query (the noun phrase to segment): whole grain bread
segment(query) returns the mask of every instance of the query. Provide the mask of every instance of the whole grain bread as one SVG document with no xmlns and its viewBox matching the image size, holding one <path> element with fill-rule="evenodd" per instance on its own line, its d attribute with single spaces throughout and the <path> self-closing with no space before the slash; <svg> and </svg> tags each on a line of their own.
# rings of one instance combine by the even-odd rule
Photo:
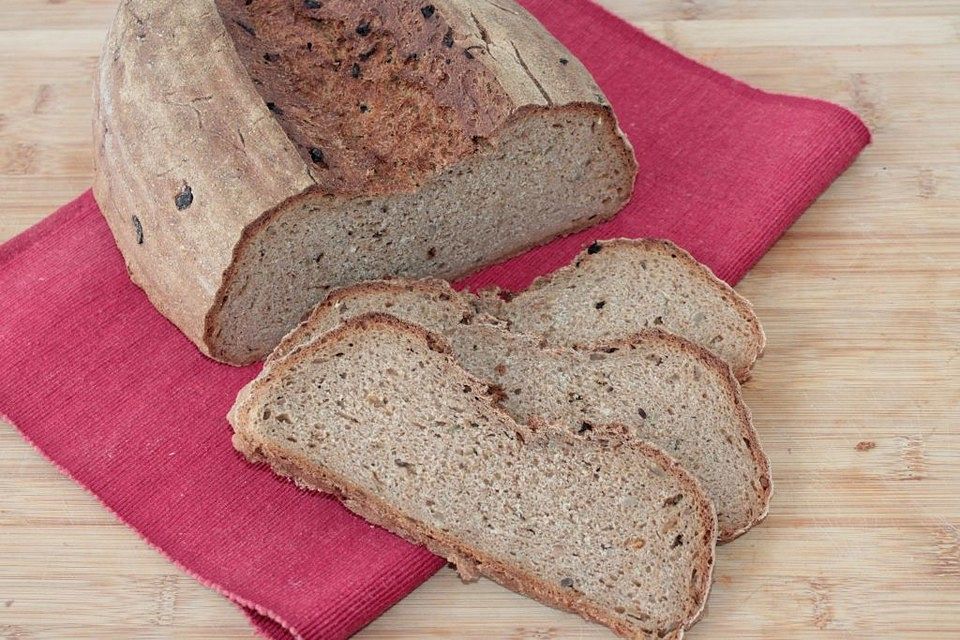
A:
<svg viewBox="0 0 960 640">
<path fill-rule="evenodd" d="M 125 0 L 121 4 L 100 61 L 95 122 L 95 194 L 134 280 L 158 308 L 210 357 L 239 365 L 261 359 L 331 288 L 391 275 L 457 277 L 551 239 L 612 217 L 631 194 L 637 164 L 608 104 L 584 66 L 513 0 L 474 2 L 470 0 L 326 0 L 322 3 L 278 0 Z"/>
<path fill-rule="evenodd" d="M 335 493 L 353 511 L 452 561 L 466 580 L 483 575 L 545 603 L 575 612 L 630 638 L 679 638 L 701 613 L 710 586 L 716 522 L 712 506 L 697 480 L 660 449 L 624 437 L 622 427 L 598 425 L 585 439 L 546 425 L 519 425 L 498 407 L 485 384 L 462 370 L 440 337 L 390 316 L 372 314 L 356 318 L 265 368 L 240 396 L 229 415 L 236 447 L 253 461 L 264 461 L 305 488 Z"/>
<path fill-rule="evenodd" d="M 544 345 L 539 338 L 506 330 L 493 319 L 474 312 L 472 295 L 454 292 L 446 282 L 438 280 L 407 281 L 395 280 L 359 284 L 333 292 L 298 329 L 284 339 L 268 363 L 295 351 L 351 318 L 372 312 L 387 313 L 445 336 L 461 367 L 501 391 L 503 408 L 518 422 L 543 421 L 583 434 L 604 423 L 622 423 L 634 439 L 651 442 L 673 456 L 702 483 L 717 508 L 719 542 L 730 541 L 761 521 L 767 514 L 772 488 L 769 466 L 738 386 L 727 365 L 705 350 L 681 338 L 654 329 L 629 338 L 582 350 Z"/>
<path fill-rule="evenodd" d="M 749 378 L 751 368 L 764 349 L 766 337 L 750 303 L 685 251 L 668 241 L 645 239 L 617 239 L 591 244 L 570 265 L 536 281 L 527 289 L 515 294 L 490 290 L 481 296 L 486 311 L 507 321 L 514 330 L 544 336 L 551 344 L 586 345 L 620 339 L 645 328 L 658 328 L 683 337 L 708 349 L 730 364 L 740 381 Z"/>
</svg>

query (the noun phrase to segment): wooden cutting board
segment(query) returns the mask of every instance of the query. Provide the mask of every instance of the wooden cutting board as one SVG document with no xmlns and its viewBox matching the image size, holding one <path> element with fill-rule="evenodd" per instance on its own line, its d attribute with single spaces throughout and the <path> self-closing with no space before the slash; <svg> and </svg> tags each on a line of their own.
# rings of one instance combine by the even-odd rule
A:
<svg viewBox="0 0 960 640">
<path fill-rule="evenodd" d="M 745 391 L 774 469 L 776 490 L 770 517 L 763 526 L 720 551 L 708 613 L 689 638 L 960 638 L 960 0 L 603 0 L 606 6 L 698 60 L 769 90 L 812 95 L 845 104 L 863 115 L 875 132 L 875 142 L 738 287 L 755 304 L 769 336 L 769 348 Z M 0 425 L 0 638 L 253 638 L 240 610 L 167 562 L 45 461 L 7 425 Z M 117 0 L 1 0 L 0 22 L 0 240 L 9 238 L 85 189 L 91 183 L 91 78 L 100 44 Z M 510 593 L 487 581 L 464 586 L 446 569 L 360 634 L 360 638 L 611 639 L 608 631 Z"/>
</svg>

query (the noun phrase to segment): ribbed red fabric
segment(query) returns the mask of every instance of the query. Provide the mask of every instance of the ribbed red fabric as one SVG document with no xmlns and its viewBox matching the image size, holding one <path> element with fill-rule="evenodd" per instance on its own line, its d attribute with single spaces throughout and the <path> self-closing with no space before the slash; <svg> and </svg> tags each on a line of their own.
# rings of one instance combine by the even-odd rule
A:
<svg viewBox="0 0 960 640">
<path fill-rule="evenodd" d="M 183 569 L 244 607 L 258 631 L 271 638 L 335 639 L 350 636 L 442 567 L 442 560 L 358 519 L 329 497 L 301 492 L 265 469 L 248 464 L 231 448 L 226 413 L 240 387 L 257 373 L 257 367 L 233 368 L 206 360 L 133 286 L 89 191 L 0 249 L 0 411 L 48 458 Z M 635 197 L 615 220 L 532 251 L 465 280 L 467 287 L 494 283 L 514 289 L 569 261 L 579 248 L 596 238 L 620 236 L 666 236 L 686 248 L 730 282 L 736 282 L 869 142 L 869 133 L 854 114 L 826 102 L 766 94 L 708 69 L 663 46 L 587 0 L 527 0 L 523 3 L 587 65 L 605 90 L 637 152 L 641 171 Z"/>
</svg>

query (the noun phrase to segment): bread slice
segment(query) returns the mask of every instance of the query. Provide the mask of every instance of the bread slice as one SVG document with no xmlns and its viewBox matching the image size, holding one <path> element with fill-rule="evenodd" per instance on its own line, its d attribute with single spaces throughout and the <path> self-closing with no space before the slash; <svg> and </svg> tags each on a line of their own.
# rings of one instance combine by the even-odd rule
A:
<svg viewBox="0 0 960 640">
<path fill-rule="evenodd" d="M 457 293 L 441 280 L 407 281 L 395 280 L 361 284 L 334 292 L 278 348 L 274 357 L 280 357 L 320 336 L 350 318 L 370 312 L 385 312 L 446 336 L 460 364 L 470 373 L 502 390 L 502 405 L 517 422 L 542 421 L 563 426 L 571 432 L 584 433 L 603 423 L 623 423 L 632 438 L 650 442 L 671 454 L 701 481 L 716 506 L 719 525 L 719 542 L 729 542 L 762 520 L 767 513 L 772 488 L 768 462 L 729 367 L 705 350 L 681 338 L 655 330 L 587 350 L 545 346 L 538 338 L 505 330 L 473 312 L 471 295 Z"/>
<path fill-rule="evenodd" d="M 267 364 L 310 342 L 334 328 L 347 319 L 368 313 L 384 313 L 421 326 L 432 332 L 446 334 L 456 325 L 471 323 L 478 314 L 476 306 L 477 300 L 472 294 L 455 291 L 447 281 L 433 278 L 415 280 L 399 279 L 369 281 L 334 290 L 320 303 L 309 314 L 297 327 L 284 337 L 267 359 Z M 482 321 L 496 323 L 496 319 L 485 315 Z"/>
<path fill-rule="evenodd" d="M 236 447 L 253 460 L 263 460 L 304 487 L 334 493 L 353 511 L 452 561 L 466 580 L 483 575 L 542 602 L 573 611 L 631 638 L 678 638 L 700 614 L 709 589 L 714 554 L 715 514 L 698 481 L 666 454 L 652 446 L 623 438 L 620 428 L 597 426 L 586 439 L 543 425 L 519 425 L 497 407 L 484 383 L 462 370 L 440 337 L 387 315 L 367 315 L 349 321 L 261 372 L 229 413 Z"/>
<path fill-rule="evenodd" d="M 527 290 L 514 294 L 502 294 L 508 301 L 491 291 L 482 296 L 486 311 L 505 320 L 517 331 L 545 336 L 551 343 L 566 345 L 586 345 L 618 340 L 645 328 L 657 328 L 679 335 L 710 350 L 730 365 L 740 381 L 749 378 L 750 370 L 765 346 L 765 336 L 751 304 L 685 251 L 668 241 L 616 239 L 592 244 L 581 253 L 572 264 L 534 282 Z"/>
<path fill-rule="evenodd" d="M 534 246 L 610 218 L 631 198 L 637 163 L 607 100 L 584 66 L 514 0 L 349 0 L 125 0 L 120 5 L 100 58 L 94 123 L 95 195 L 135 282 L 145 290 L 153 304 L 209 356 L 236 365 L 260 360 L 331 289 L 363 280 L 391 276 L 457 278 Z"/>
</svg>

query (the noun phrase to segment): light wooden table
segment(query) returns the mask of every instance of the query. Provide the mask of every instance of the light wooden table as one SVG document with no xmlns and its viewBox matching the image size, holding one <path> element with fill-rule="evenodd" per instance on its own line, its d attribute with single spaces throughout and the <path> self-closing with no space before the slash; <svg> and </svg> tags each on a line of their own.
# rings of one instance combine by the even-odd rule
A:
<svg viewBox="0 0 960 640">
<path fill-rule="evenodd" d="M 776 492 L 770 517 L 762 527 L 719 551 L 716 581 L 706 617 L 690 638 L 960 638 L 960 12 L 960 1 L 935 0 L 604 0 L 616 12 L 703 62 L 769 90 L 813 95 L 848 105 L 866 117 L 876 142 L 779 243 L 738 288 L 755 303 L 769 335 L 769 348 L 745 392 L 775 471 Z M 0 424 L 0 638 L 250 638 L 252 633 L 239 610 L 173 567 L 37 454 L 10 427 Z M 85 189 L 91 183 L 91 79 L 97 52 L 117 0 L 0 0 L 0 240 L 12 236 Z M 360 634 L 364 638 L 611 638 L 606 630 L 522 598 L 486 581 L 464 586 L 446 569 Z"/>
</svg>

